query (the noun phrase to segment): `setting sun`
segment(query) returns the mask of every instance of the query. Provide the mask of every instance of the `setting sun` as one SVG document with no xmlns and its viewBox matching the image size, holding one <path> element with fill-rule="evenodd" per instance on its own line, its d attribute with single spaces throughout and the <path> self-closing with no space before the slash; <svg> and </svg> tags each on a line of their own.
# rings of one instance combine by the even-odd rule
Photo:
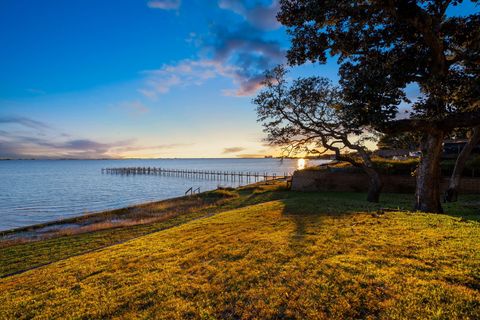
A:
<svg viewBox="0 0 480 320">
<path fill-rule="evenodd" d="M 303 159 L 298 159 L 297 164 L 297 168 L 298 170 L 302 170 L 304 169 L 306 164 L 306 160 L 302 158 Z"/>
</svg>

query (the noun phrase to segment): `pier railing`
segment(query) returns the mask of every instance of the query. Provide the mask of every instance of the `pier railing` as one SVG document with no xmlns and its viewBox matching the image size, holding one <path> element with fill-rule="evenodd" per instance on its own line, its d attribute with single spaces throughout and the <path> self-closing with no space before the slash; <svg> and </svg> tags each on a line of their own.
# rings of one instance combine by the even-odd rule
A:
<svg viewBox="0 0 480 320">
<path fill-rule="evenodd" d="M 286 172 L 282 175 L 277 175 L 276 173 L 258 172 L 239 172 L 229 171 L 207 170 L 170 169 L 155 167 L 121 167 L 119 168 L 105 168 L 101 170 L 103 174 L 128 175 L 156 175 L 177 177 L 199 179 L 238 181 L 265 181 L 282 179 L 283 180 L 287 180 L 291 178 L 292 174 Z"/>
</svg>

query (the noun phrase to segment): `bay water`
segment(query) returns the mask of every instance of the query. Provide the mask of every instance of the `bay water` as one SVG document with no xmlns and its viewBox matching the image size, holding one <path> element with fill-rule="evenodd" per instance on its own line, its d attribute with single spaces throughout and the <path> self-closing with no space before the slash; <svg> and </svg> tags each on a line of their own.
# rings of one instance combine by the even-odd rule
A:
<svg viewBox="0 0 480 320">
<path fill-rule="evenodd" d="M 281 175 L 294 172 L 302 162 L 296 159 L 187 159 L 111 160 L 16 160 L 0 161 L 0 231 L 77 216 L 84 214 L 129 206 L 141 203 L 182 196 L 189 187 L 198 188 L 202 191 L 212 190 L 220 186 L 233 188 L 249 182 L 245 179 L 236 181 L 198 178 L 152 175 L 118 175 L 102 174 L 101 168 L 124 167 L 160 167 L 166 169 L 178 169 L 247 172 L 255 172 Z M 307 165 L 316 165 L 325 161 L 307 160 Z"/>
</svg>

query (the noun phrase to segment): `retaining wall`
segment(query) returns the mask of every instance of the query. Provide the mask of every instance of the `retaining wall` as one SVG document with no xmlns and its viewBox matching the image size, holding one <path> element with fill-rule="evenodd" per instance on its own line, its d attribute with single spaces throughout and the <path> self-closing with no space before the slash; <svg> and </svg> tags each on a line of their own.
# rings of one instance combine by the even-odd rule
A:
<svg viewBox="0 0 480 320">
<path fill-rule="evenodd" d="M 369 183 L 367 175 L 363 173 L 355 173 L 333 172 L 326 170 L 304 170 L 295 172 L 292 179 L 292 190 L 297 191 L 335 191 L 358 192 L 367 192 Z M 383 187 L 382 192 L 391 193 L 414 193 L 415 189 L 415 177 L 399 175 L 382 175 Z M 459 192 L 465 194 L 480 194 L 480 178 L 471 178 L 466 177 L 462 178 Z M 448 183 L 448 178 L 444 178 L 441 183 L 441 190 L 442 194 L 447 189 Z"/>
</svg>

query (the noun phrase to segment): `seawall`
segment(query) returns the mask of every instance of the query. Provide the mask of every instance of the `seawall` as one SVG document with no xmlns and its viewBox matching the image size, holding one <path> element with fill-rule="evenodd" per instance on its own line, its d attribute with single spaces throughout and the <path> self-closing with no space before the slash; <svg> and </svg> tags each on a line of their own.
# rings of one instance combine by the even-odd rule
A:
<svg viewBox="0 0 480 320">
<path fill-rule="evenodd" d="M 367 192 L 369 183 L 367 175 L 363 173 L 332 172 L 328 170 L 303 170 L 294 172 L 292 180 L 292 190 L 297 191 L 332 191 L 355 192 Z M 415 177 L 402 175 L 382 175 L 382 179 L 384 186 L 382 191 L 388 193 L 413 193 L 415 189 Z M 480 194 L 480 178 L 472 178 L 464 177 L 462 179 L 459 192 L 465 194 Z M 441 191 L 443 192 L 447 189 L 448 183 L 448 178 L 443 178 L 441 184 Z"/>
</svg>

